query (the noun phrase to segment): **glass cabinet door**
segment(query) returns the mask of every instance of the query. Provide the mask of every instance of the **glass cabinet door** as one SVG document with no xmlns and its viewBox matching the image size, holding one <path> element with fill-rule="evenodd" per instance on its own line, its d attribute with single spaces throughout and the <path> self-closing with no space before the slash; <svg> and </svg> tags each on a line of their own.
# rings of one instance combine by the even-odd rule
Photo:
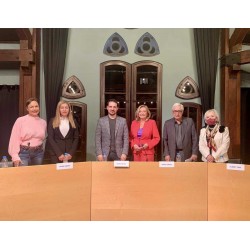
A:
<svg viewBox="0 0 250 250">
<path fill-rule="evenodd" d="M 119 115 L 129 120 L 130 116 L 130 92 L 131 70 L 131 65 L 125 62 L 119 61 L 113 60 L 115 61 L 109 61 L 101 64 L 101 102 L 100 115 L 102 116 L 107 115 L 106 104 L 109 99 L 115 99 L 119 102 L 119 106 L 118 115 Z"/>
<path fill-rule="evenodd" d="M 132 65 L 132 84 L 133 88 L 131 100 L 132 100 L 132 111 L 131 109 L 132 115 L 131 120 L 135 119 L 135 112 L 137 108 L 141 105 L 147 105 L 151 112 L 151 119 L 154 119 L 156 121 L 160 135 L 161 135 L 162 117 L 161 97 L 162 75 L 162 64 L 156 62 L 150 61 L 140 61 Z M 157 149 L 157 160 L 161 160 L 161 143 L 159 143 Z"/>
</svg>

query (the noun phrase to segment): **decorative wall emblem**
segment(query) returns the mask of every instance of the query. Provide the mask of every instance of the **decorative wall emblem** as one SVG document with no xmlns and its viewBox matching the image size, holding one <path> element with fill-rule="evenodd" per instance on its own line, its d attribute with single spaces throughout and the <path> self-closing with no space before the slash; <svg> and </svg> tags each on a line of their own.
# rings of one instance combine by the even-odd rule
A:
<svg viewBox="0 0 250 250">
<path fill-rule="evenodd" d="M 108 40 L 106 41 L 103 52 L 104 54 L 115 57 L 120 56 L 122 56 L 128 54 L 128 48 L 125 41 L 124 40 L 119 34 L 115 32 L 114 34 L 110 36 Z"/>
<path fill-rule="evenodd" d="M 77 77 L 73 75 L 66 80 L 63 85 L 62 96 L 66 98 L 73 99 L 81 98 L 86 96 L 86 93 L 84 87 L 82 83 Z"/>
<path fill-rule="evenodd" d="M 180 98 L 185 99 L 191 99 L 196 98 L 200 96 L 199 94 L 199 90 L 197 85 L 193 79 L 191 77 L 187 76 L 181 81 L 176 89 L 175 95 Z"/>
<path fill-rule="evenodd" d="M 141 56 L 145 56 L 149 57 L 150 56 L 154 56 L 160 54 L 159 48 L 157 43 L 155 39 L 150 33 L 146 32 L 145 34 L 141 36 L 136 45 L 135 50 L 134 52 L 139 55 Z"/>
</svg>

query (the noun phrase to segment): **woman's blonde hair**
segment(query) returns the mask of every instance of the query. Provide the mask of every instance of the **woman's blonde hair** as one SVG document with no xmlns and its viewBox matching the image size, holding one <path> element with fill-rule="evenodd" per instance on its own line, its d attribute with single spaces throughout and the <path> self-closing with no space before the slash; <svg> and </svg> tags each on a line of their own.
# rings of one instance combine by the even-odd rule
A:
<svg viewBox="0 0 250 250">
<path fill-rule="evenodd" d="M 140 105 L 137 109 L 135 113 L 135 120 L 139 121 L 140 120 L 139 116 L 139 112 L 141 108 L 145 108 L 147 112 L 147 115 L 146 120 L 149 120 L 151 116 L 151 113 L 147 105 Z"/>
<path fill-rule="evenodd" d="M 206 115 L 209 113 L 214 113 L 216 118 L 216 122 L 219 123 L 220 123 L 220 118 L 218 112 L 214 109 L 210 109 L 206 111 L 204 115 L 204 122 L 206 118 Z"/>
<path fill-rule="evenodd" d="M 72 111 L 70 103 L 66 102 L 68 101 L 62 100 L 58 102 L 56 110 L 56 114 L 54 118 L 53 119 L 53 124 L 52 122 L 53 128 L 59 127 L 60 125 L 60 106 L 63 104 L 67 104 L 69 108 L 69 112 L 68 117 L 70 123 L 73 128 L 76 128 L 76 126 L 73 118 Z"/>
</svg>

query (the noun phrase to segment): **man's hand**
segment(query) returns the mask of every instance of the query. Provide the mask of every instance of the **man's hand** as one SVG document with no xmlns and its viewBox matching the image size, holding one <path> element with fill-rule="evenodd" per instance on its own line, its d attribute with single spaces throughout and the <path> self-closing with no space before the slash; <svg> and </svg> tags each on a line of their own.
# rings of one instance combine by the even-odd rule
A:
<svg viewBox="0 0 250 250">
<path fill-rule="evenodd" d="M 104 161 L 103 155 L 98 155 L 97 157 L 98 161 Z"/>
<path fill-rule="evenodd" d="M 126 154 L 122 154 L 120 159 L 121 161 L 125 161 L 127 157 Z"/>
<path fill-rule="evenodd" d="M 171 159 L 170 155 L 166 155 L 165 157 L 165 161 L 171 161 Z"/>
<path fill-rule="evenodd" d="M 194 154 L 190 157 L 191 161 L 197 161 L 197 155 L 194 155 Z"/>
</svg>

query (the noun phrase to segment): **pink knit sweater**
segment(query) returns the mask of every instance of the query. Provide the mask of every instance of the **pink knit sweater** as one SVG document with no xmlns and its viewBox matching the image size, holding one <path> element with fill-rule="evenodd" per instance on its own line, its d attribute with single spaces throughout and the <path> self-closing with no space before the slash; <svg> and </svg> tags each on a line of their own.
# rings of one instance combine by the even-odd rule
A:
<svg viewBox="0 0 250 250">
<path fill-rule="evenodd" d="M 46 129 L 47 125 L 45 120 L 44 120 L 39 117 L 35 117 L 28 115 L 24 115 L 26 116 L 19 117 L 16 121 L 12 129 L 12 131 L 9 143 L 9 147 L 8 151 L 12 158 L 12 161 L 15 161 L 20 160 L 18 154 L 20 150 L 20 145 L 23 145 L 33 147 L 38 146 L 42 144 L 45 138 L 46 134 Z"/>
</svg>

